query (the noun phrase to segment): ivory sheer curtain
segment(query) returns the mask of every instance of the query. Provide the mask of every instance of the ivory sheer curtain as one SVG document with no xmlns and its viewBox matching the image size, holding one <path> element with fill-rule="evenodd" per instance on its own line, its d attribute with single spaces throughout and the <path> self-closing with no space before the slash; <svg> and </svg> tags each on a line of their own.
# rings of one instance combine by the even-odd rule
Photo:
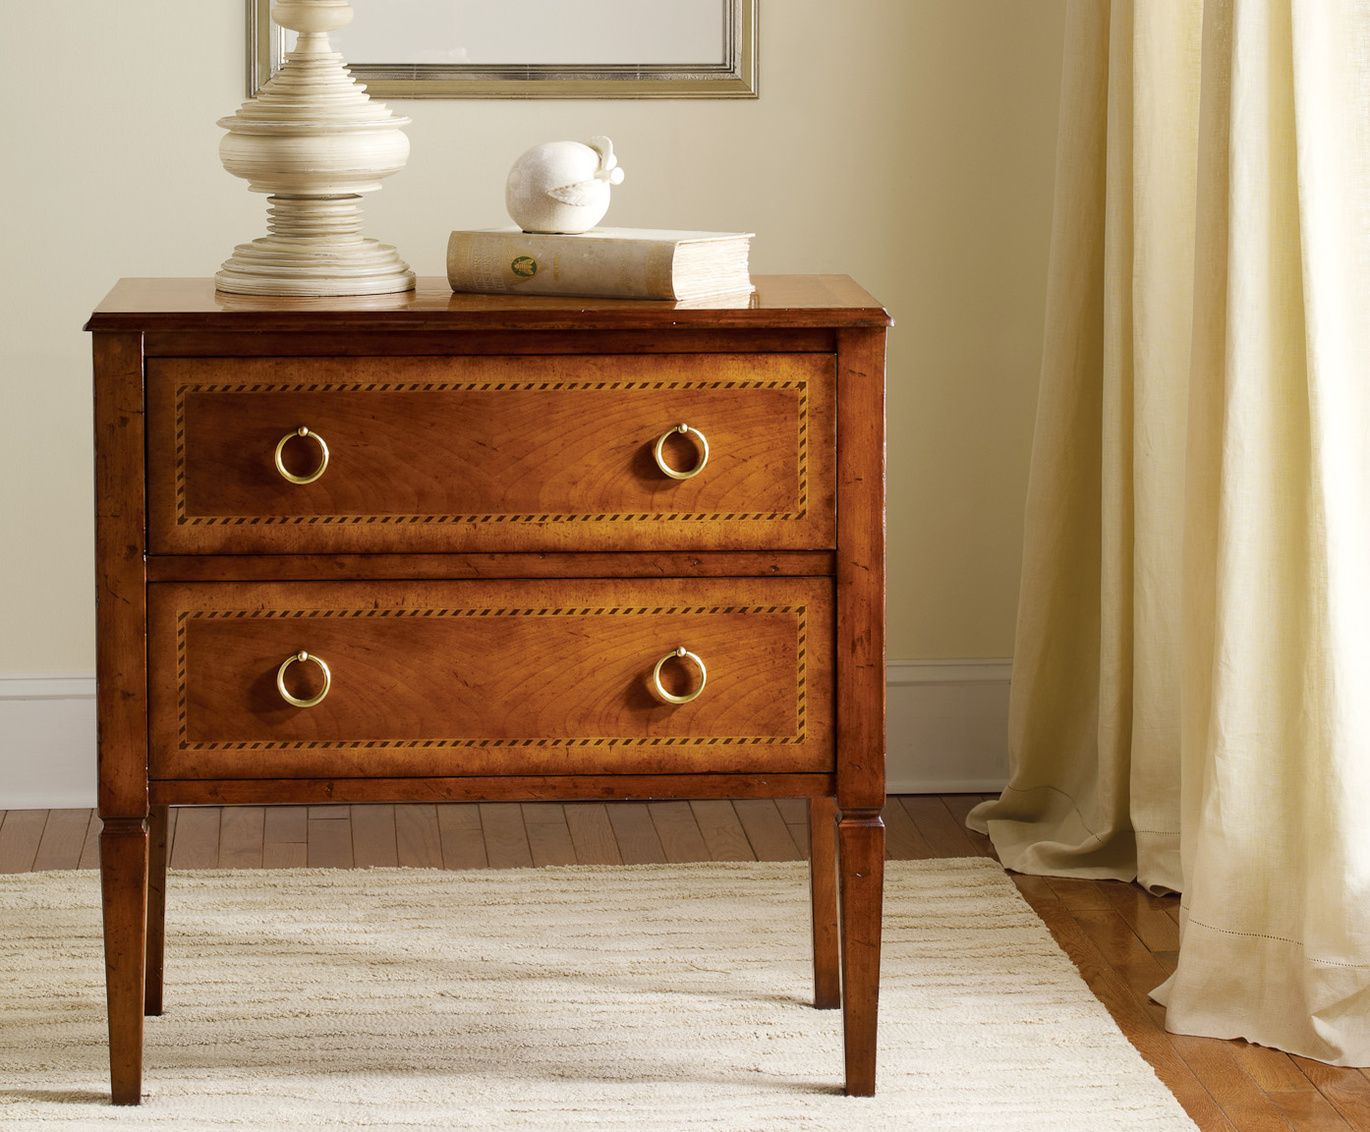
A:
<svg viewBox="0 0 1370 1132">
<path fill-rule="evenodd" d="M 1046 346 L 1031 473 L 1010 719 L 1011 781 L 1003 796 L 971 813 L 1010 868 L 1030 873 L 1137 879 L 1151 889 L 1181 891 L 1181 950 L 1175 975 L 1155 992 L 1173 1032 L 1246 1039 L 1340 1065 L 1370 1065 L 1370 0 L 1079 0 L 1072 5 L 1063 95 Z"/>
</svg>

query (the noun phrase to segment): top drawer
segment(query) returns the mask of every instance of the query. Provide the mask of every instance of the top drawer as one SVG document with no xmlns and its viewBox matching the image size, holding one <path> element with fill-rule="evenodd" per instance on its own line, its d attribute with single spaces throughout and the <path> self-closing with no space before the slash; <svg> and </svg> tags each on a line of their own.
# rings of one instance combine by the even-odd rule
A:
<svg viewBox="0 0 1370 1132">
<path fill-rule="evenodd" d="M 830 548 L 834 538 L 834 359 L 828 355 L 790 354 L 353 358 L 153 359 L 147 363 L 149 549 L 154 553 L 273 553 Z M 681 480 L 666 474 L 655 455 L 661 437 L 660 462 L 678 473 L 693 471 L 707 446 L 707 460 L 699 473 Z M 670 432 L 683 422 L 691 433 Z"/>
</svg>

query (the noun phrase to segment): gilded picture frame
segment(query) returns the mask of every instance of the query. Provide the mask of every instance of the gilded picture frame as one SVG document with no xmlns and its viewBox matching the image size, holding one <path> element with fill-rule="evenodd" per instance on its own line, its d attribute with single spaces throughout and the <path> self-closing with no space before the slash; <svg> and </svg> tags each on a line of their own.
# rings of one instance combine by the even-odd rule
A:
<svg viewBox="0 0 1370 1132">
<path fill-rule="evenodd" d="M 537 98 L 582 99 L 633 98 L 756 98 L 758 94 L 758 0 L 719 0 L 722 59 L 690 63 L 650 64 L 597 63 L 559 64 L 510 62 L 497 65 L 473 63 L 387 63 L 348 58 L 348 67 L 373 96 L 384 99 Z M 271 0 L 247 0 L 248 44 L 248 93 L 253 97 L 281 65 L 286 49 L 286 32 L 272 23 L 270 16 Z"/>
</svg>

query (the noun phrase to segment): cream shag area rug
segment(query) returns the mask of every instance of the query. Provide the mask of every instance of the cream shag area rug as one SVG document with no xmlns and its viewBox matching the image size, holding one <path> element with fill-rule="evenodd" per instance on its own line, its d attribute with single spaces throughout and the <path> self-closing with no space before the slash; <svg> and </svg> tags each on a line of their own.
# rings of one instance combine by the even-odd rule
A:
<svg viewBox="0 0 1370 1132">
<path fill-rule="evenodd" d="M 890 862 L 887 879 L 878 1097 L 842 1097 L 841 1012 L 812 1010 L 806 868 L 802 863 L 553 868 L 511 871 L 309 870 L 172 873 L 169 896 L 166 1015 L 147 1021 L 145 1103 L 135 1110 L 108 1108 L 98 881 L 90 871 L 0 877 L 0 1125 L 202 1129 L 331 1127 L 556 1129 L 915 1129 L 1169 1130 L 1195 1127 L 1118 1029 L 1003 872 L 990 860 Z"/>
</svg>

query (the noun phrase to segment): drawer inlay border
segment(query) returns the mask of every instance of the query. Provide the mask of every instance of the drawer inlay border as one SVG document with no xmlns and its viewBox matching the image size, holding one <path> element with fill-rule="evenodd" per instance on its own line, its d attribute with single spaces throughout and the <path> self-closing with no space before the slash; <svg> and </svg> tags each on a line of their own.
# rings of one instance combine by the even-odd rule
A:
<svg viewBox="0 0 1370 1132">
<path fill-rule="evenodd" d="M 280 750 L 409 748 L 418 749 L 635 746 L 640 747 L 757 746 L 802 744 L 806 738 L 807 654 L 807 605 L 718 606 L 645 606 L 497 607 L 387 609 L 197 610 L 178 613 L 176 634 L 179 749 L 189 751 Z M 720 736 L 460 738 L 356 740 L 237 741 L 190 741 L 188 731 L 189 714 L 187 627 L 190 620 L 261 619 L 321 619 L 519 617 L 699 615 L 707 614 L 794 614 L 797 618 L 797 698 L 796 733 L 791 736 Z"/>
<path fill-rule="evenodd" d="M 176 386 L 175 413 L 175 505 L 177 525 L 206 526 L 315 525 L 324 524 L 511 523 L 801 521 L 806 517 L 808 497 L 809 382 L 801 380 L 767 381 L 625 381 L 406 383 L 186 383 Z M 798 389 L 798 505 L 793 511 L 777 512 L 511 513 L 451 514 L 384 514 L 202 516 L 188 514 L 186 498 L 186 398 L 189 393 L 225 394 L 347 392 L 556 391 L 575 389 L 601 391 L 756 389 Z"/>
</svg>

